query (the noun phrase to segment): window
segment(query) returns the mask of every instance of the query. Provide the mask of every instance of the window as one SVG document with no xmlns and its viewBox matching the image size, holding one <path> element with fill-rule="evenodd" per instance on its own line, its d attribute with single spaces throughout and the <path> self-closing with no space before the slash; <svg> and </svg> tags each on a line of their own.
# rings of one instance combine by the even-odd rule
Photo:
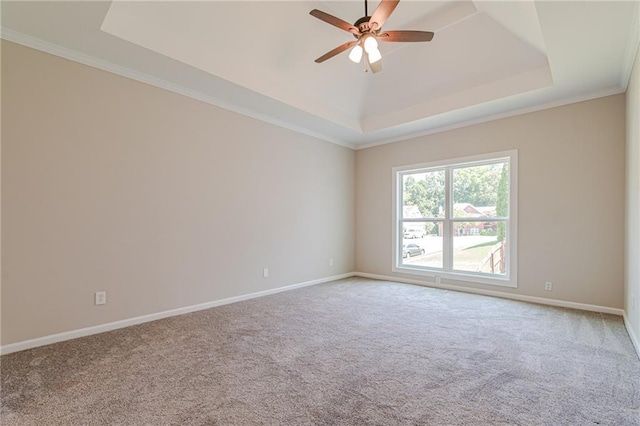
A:
<svg viewBox="0 0 640 426">
<path fill-rule="evenodd" d="M 516 262 L 517 151 L 509 151 L 480 156 L 398 168 L 394 168 L 394 229 L 393 270 L 397 272 L 511 287 L 517 287 Z"/>
</svg>

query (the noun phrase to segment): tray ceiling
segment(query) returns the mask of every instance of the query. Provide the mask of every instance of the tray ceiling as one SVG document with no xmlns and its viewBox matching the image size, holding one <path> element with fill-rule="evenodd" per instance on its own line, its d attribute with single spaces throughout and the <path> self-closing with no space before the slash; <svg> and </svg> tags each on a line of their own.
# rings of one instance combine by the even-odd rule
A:
<svg viewBox="0 0 640 426">
<path fill-rule="evenodd" d="M 420 1 L 402 0 L 383 28 L 435 31 L 432 43 L 380 43 L 384 70 L 377 74 L 366 73 L 343 53 L 319 65 L 313 59 L 353 37 L 308 15 L 314 7 L 353 23 L 364 14 L 362 1 L 226 1 L 2 2 L 2 37 L 141 80 L 273 123 L 351 147 L 370 146 L 492 118 L 624 91 L 637 41 L 638 2 L 554 2 Z M 370 2 L 370 14 L 378 2 Z"/>
</svg>

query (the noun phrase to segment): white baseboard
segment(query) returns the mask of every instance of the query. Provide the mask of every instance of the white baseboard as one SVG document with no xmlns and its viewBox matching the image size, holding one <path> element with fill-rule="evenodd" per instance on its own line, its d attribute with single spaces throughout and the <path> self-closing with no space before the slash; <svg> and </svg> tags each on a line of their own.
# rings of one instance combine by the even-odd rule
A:
<svg viewBox="0 0 640 426">
<path fill-rule="evenodd" d="M 445 284 L 437 284 L 432 282 L 373 274 L 359 272 L 355 272 L 354 275 L 366 278 L 419 285 L 436 288 L 463 292 L 509 299 L 553 306 L 564 307 L 582 310 L 605 313 L 622 316 L 625 313 L 623 309 L 614 308 L 603 306 L 586 304 L 574 302 L 530 296 L 508 293 L 497 291 L 478 289 Z"/>
<path fill-rule="evenodd" d="M 3 355 L 37 347 L 118 329 L 147 322 L 197 311 L 278 293 L 295 289 L 355 276 L 386 281 L 407 283 L 436 288 L 504 298 L 535 303 L 624 316 L 625 324 L 633 344 L 640 358 L 640 342 L 628 323 L 624 310 L 602 306 L 552 299 L 487 290 L 470 288 L 403 278 L 359 272 L 352 272 L 257 292 L 208 302 L 127 319 L 100 325 L 60 333 L 0 346 L 0 355 Z"/>
<path fill-rule="evenodd" d="M 55 334 L 27 340 L 6 345 L 0 347 L 0 355 L 2 355 L 73 339 L 114 330 L 160 319 L 184 314 L 242 301 L 274 294 L 295 289 L 337 280 L 354 276 L 354 273 L 347 273 L 276 288 L 232 297 L 180 308 L 169 310 L 108 323 Z"/>
<path fill-rule="evenodd" d="M 640 339 L 636 336 L 632 327 L 631 326 L 625 311 L 623 316 L 624 320 L 624 323 L 631 341 L 635 349 L 639 359 L 640 359 Z"/>
</svg>

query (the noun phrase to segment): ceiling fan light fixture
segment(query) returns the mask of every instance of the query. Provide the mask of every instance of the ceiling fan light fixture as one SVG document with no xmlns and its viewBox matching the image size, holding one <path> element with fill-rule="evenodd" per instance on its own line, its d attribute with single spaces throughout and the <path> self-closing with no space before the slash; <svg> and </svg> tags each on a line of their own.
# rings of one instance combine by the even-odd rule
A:
<svg viewBox="0 0 640 426">
<path fill-rule="evenodd" d="M 367 51 L 369 63 L 371 64 L 376 62 L 380 60 L 382 57 L 381 52 L 376 48 L 375 48 L 370 51 Z"/>
<path fill-rule="evenodd" d="M 364 42 L 364 49 L 367 53 L 371 54 L 373 50 L 378 50 L 378 43 L 374 36 L 366 36 Z"/>
<path fill-rule="evenodd" d="M 352 24 L 341 19 L 316 9 L 310 10 L 310 15 L 322 21 L 349 33 L 358 40 L 344 43 L 316 59 L 315 63 L 321 63 L 353 47 L 348 56 L 354 63 L 361 63 L 363 54 L 367 56 L 365 60 L 370 69 L 374 74 L 382 70 L 381 60 L 382 56 L 378 46 L 378 38 L 385 42 L 427 42 L 432 40 L 434 33 L 425 31 L 407 30 L 390 31 L 380 32 L 385 23 L 398 4 L 400 0 L 381 0 L 373 14 L 369 16 L 367 4 L 369 0 L 364 0 L 365 6 L 365 15 Z"/>
<path fill-rule="evenodd" d="M 359 63 L 361 60 L 363 55 L 363 51 L 362 47 L 358 44 L 353 48 L 349 54 L 349 59 L 355 63 Z"/>
</svg>

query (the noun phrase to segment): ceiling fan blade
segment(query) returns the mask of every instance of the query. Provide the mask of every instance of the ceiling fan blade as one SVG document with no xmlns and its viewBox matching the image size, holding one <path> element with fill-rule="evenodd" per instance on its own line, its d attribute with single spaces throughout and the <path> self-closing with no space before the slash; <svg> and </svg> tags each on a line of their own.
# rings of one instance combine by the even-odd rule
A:
<svg viewBox="0 0 640 426">
<path fill-rule="evenodd" d="M 376 23 L 378 27 L 372 28 L 375 30 L 379 30 L 384 24 L 388 18 L 394 10 L 399 2 L 399 0 L 382 0 L 374 12 L 369 21 L 370 24 Z"/>
<path fill-rule="evenodd" d="M 351 24 L 336 17 L 316 9 L 312 10 L 309 14 L 321 20 L 345 31 L 353 33 L 357 35 L 360 34 L 357 28 Z"/>
<path fill-rule="evenodd" d="M 353 41 L 347 42 L 339 46 L 323 55 L 315 60 L 316 63 L 321 63 L 344 51 L 348 49 L 354 45 L 359 41 L 355 40 Z"/>
<path fill-rule="evenodd" d="M 432 40 L 434 33 L 425 31 L 402 30 L 398 31 L 387 31 L 378 35 L 377 38 L 382 41 L 389 42 L 427 42 Z"/>
<path fill-rule="evenodd" d="M 365 52 L 365 57 L 368 65 L 371 70 L 373 74 L 380 72 L 382 69 L 382 59 L 380 59 L 372 64 L 369 60 L 369 54 Z"/>
</svg>

